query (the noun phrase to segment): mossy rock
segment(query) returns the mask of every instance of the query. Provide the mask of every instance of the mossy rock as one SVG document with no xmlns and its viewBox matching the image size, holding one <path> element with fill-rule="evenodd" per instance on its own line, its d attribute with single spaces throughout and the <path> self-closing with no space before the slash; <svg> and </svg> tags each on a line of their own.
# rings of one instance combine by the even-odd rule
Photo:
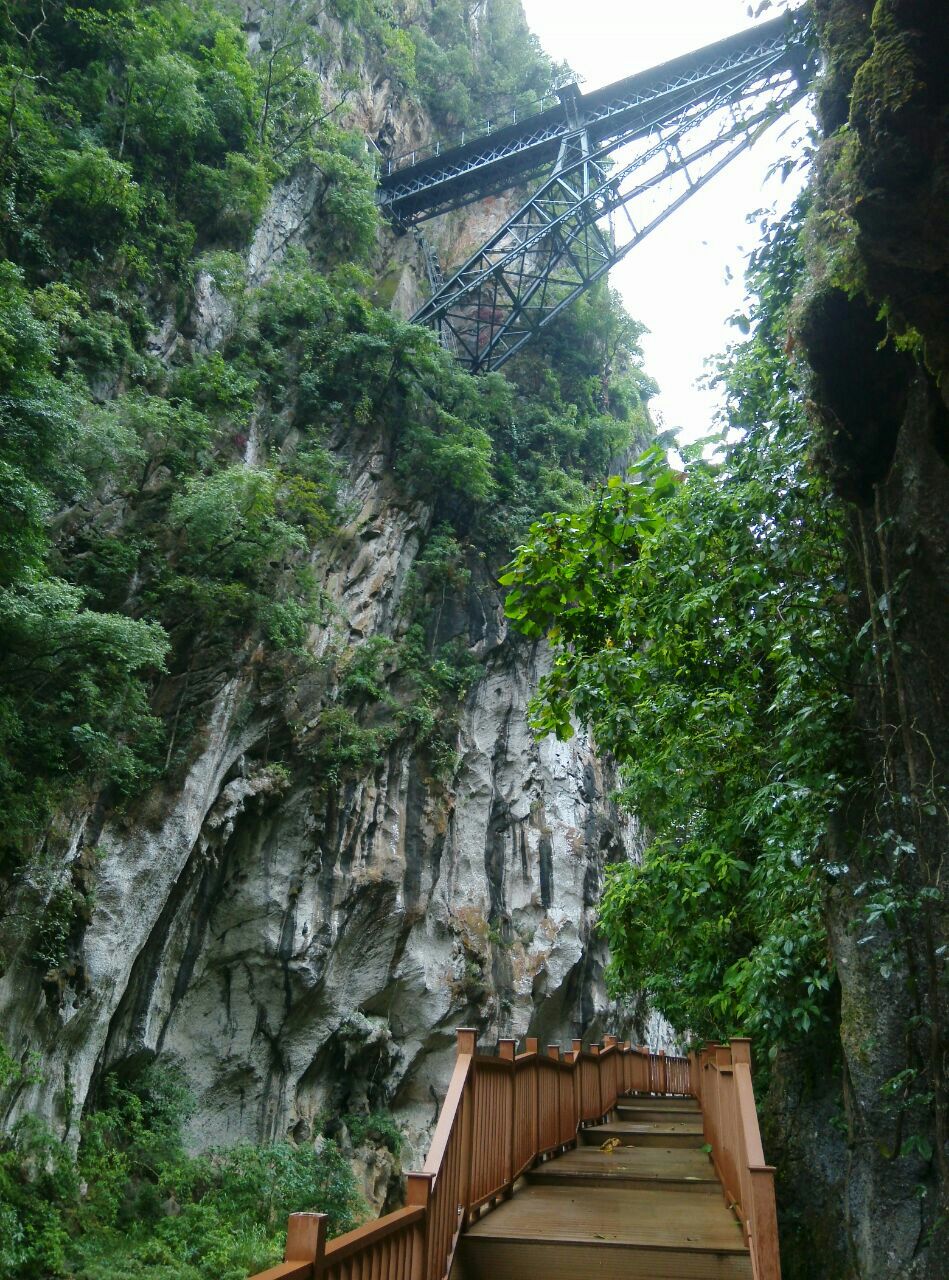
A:
<svg viewBox="0 0 949 1280">
<path fill-rule="evenodd" d="M 870 58 L 862 64 L 855 76 L 851 101 L 850 120 L 853 127 L 867 131 L 871 139 L 885 131 L 895 115 L 914 101 L 927 88 L 918 75 L 919 66 L 908 37 L 903 34 L 894 34 L 878 40 Z"/>
</svg>

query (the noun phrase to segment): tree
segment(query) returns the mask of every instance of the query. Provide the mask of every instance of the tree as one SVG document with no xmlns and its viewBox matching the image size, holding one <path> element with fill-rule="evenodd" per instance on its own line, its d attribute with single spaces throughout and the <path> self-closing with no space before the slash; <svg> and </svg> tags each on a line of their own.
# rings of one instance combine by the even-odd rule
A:
<svg viewBox="0 0 949 1280">
<path fill-rule="evenodd" d="M 789 301 L 800 272 L 800 208 L 787 221 L 770 226 L 749 271 L 756 302 L 740 324 L 751 336 L 730 350 L 719 371 L 727 396 L 727 433 L 685 451 L 685 473 L 674 472 L 658 446 L 646 452 L 624 480 L 615 476 L 581 510 L 539 521 L 505 575 L 508 616 L 529 635 L 547 635 L 556 644 L 556 660 L 533 705 L 534 729 L 569 736 L 574 715 L 592 726 L 599 746 L 613 755 L 621 768 L 624 801 L 643 818 L 653 837 L 640 864 L 623 864 L 612 872 L 601 907 L 601 923 L 611 947 L 610 980 L 616 990 L 644 989 L 675 1026 L 711 1038 L 752 1030 L 769 1045 L 805 1032 L 824 1014 L 831 976 L 820 912 L 820 881 L 835 870 L 826 864 L 827 823 L 856 784 L 846 762 L 857 757 L 849 740 L 847 684 L 851 650 L 842 621 L 845 602 L 839 512 L 811 470 L 798 388 L 782 347 Z"/>
</svg>

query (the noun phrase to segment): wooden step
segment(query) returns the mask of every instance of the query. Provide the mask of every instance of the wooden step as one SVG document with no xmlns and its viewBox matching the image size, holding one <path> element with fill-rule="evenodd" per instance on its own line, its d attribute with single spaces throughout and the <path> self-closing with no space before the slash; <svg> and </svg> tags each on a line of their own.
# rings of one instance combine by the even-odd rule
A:
<svg viewBox="0 0 949 1280">
<path fill-rule="evenodd" d="M 528 1185 L 469 1229 L 459 1244 L 456 1280 L 581 1280 L 591 1276 L 612 1280 L 748 1280 L 751 1276 L 750 1261 L 739 1224 L 720 1198 L 689 1189 L 598 1186 L 594 1188 Z"/>
<path fill-rule="evenodd" d="M 600 1185 L 650 1185 L 675 1186 L 720 1194 L 720 1186 L 709 1157 L 701 1150 L 681 1148 L 639 1147 L 626 1144 L 608 1153 L 593 1146 L 582 1146 L 541 1164 L 526 1175 L 528 1182 L 543 1185 L 569 1185 L 594 1187 Z"/>
<path fill-rule="evenodd" d="M 631 1104 L 624 1102 L 619 1102 L 616 1107 L 616 1118 L 620 1120 L 632 1121 L 643 1120 L 654 1121 L 667 1119 L 673 1121 L 690 1119 L 701 1120 L 701 1113 L 697 1110 L 693 1112 L 682 1109 L 665 1107 L 659 1102 L 649 1105 L 642 1103 Z"/>
<path fill-rule="evenodd" d="M 687 1111 L 700 1113 L 701 1108 L 697 1099 L 690 1097 L 675 1097 L 667 1095 L 643 1094 L 632 1093 L 619 1096 L 618 1105 L 623 1106 L 631 1105 L 660 1106 L 666 1109 Z"/>
<path fill-rule="evenodd" d="M 664 1120 L 651 1123 L 647 1121 L 612 1121 L 582 1130 L 579 1137 L 585 1146 L 600 1146 L 611 1138 L 618 1138 L 621 1145 L 673 1148 L 701 1148 L 705 1140 L 701 1121 L 688 1119 L 679 1121 Z"/>
</svg>

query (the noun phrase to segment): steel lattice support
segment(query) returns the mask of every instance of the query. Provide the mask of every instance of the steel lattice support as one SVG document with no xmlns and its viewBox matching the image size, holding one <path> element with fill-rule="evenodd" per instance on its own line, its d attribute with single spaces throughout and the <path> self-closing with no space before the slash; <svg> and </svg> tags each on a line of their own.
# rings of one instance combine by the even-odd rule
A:
<svg viewBox="0 0 949 1280">
<path fill-rule="evenodd" d="M 673 88 L 636 103 L 631 117 L 628 99 L 644 96 L 631 80 L 632 91 L 564 96 L 565 125 L 552 171 L 533 195 L 433 296 L 412 319 L 436 327 L 444 344 L 472 371 L 497 369 L 589 285 L 600 278 L 687 199 L 708 182 L 804 94 L 798 57 L 790 56 L 788 44 L 757 38 L 743 52 L 733 40 L 726 57 L 696 58 L 701 74 L 678 69 Z M 669 86 L 670 76 L 653 76 L 654 84 Z"/>
</svg>

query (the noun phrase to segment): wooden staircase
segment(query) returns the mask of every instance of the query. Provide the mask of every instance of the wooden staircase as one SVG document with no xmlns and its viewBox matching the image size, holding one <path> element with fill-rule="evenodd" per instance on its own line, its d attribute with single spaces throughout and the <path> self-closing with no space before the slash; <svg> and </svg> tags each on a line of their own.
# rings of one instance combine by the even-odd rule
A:
<svg viewBox="0 0 949 1280">
<path fill-rule="evenodd" d="M 407 1175 L 406 1207 L 329 1241 L 325 1214 L 299 1212 L 290 1216 L 284 1262 L 254 1280 L 535 1280 L 781 1280 L 772 1168 L 764 1162 L 752 1090 L 750 1042 L 739 1038 L 685 1057 L 656 1053 L 611 1039 L 585 1049 L 579 1040 L 565 1054 L 555 1045 L 543 1052 L 531 1038 L 520 1055 L 513 1040 L 500 1040 L 496 1054 L 479 1053 L 472 1029 L 458 1031 L 458 1057 L 423 1171 Z"/>
<path fill-rule="evenodd" d="M 580 1145 L 535 1167 L 516 1185 L 510 1198 L 469 1228 L 460 1241 L 450 1280 L 571 1280 L 592 1275 L 607 1280 L 666 1280 L 752 1280 L 751 1258 L 740 1223 L 727 1206 L 712 1162 L 705 1150 L 701 1109 L 697 1100 L 630 1096 L 622 1098 L 608 1121 L 579 1130 Z"/>
</svg>

